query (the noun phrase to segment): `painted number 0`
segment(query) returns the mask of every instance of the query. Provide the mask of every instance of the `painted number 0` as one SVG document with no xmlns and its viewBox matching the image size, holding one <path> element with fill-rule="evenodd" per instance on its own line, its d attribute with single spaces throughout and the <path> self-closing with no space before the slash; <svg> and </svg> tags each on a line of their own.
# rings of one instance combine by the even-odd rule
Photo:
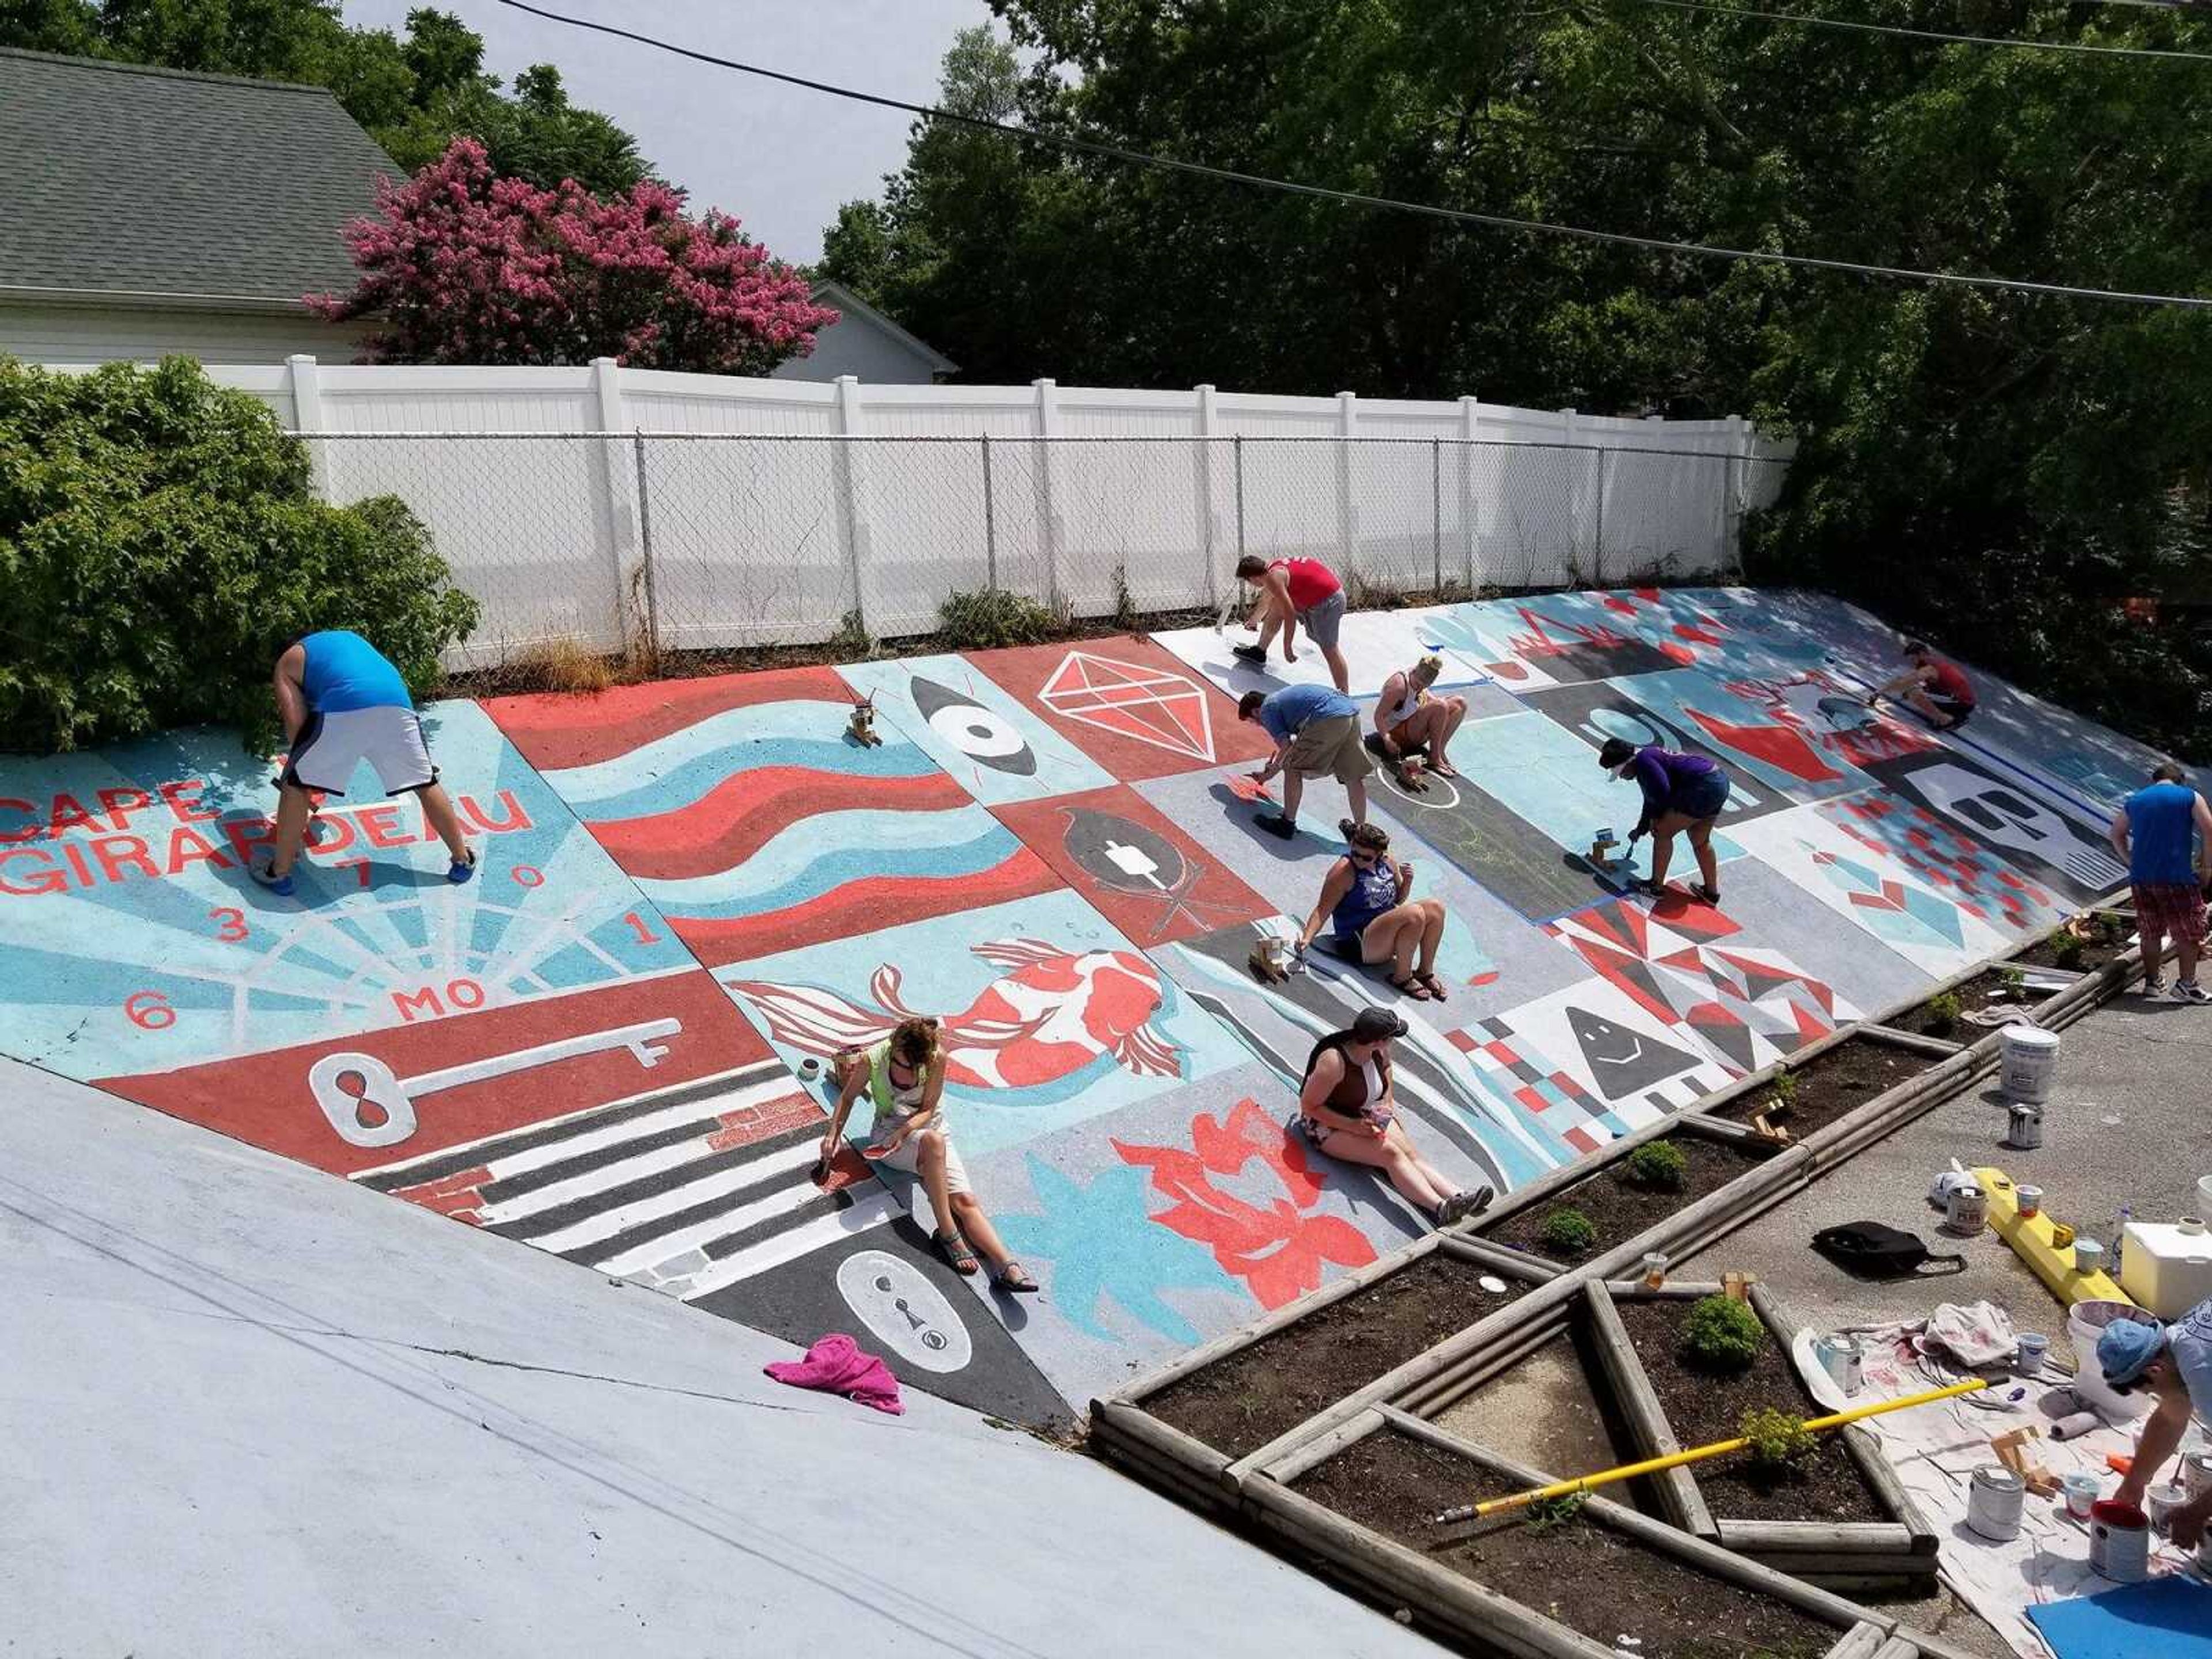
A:
<svg viewBox="0 0 2212 1659">
<path fill-rule="evenodd" d="M 242 941 L 249 937 L 250 931 L 242 911 L 235 908 L 222 907 L 209 911 L 209 919 L 219 924 L 216 937 L 220 942 L 234 943 Z"/>
<path fill-rule="evenodd" d="M 123 1007 L 127 1018 L 140 1028 L 153 1030 L 164 1030 L 175 1024 L 177 1016 L 164 994 L 157 991 L 135 993 L 125 1000 Z"/>
</svg>

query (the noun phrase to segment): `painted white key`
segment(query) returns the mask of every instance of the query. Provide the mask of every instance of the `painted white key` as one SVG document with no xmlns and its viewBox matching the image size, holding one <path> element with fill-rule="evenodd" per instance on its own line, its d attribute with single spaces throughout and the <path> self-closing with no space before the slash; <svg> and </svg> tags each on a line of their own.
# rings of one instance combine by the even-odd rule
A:
<svg viewBox="0 0 2212 1659">
<path fill-rule="evenodd" d="M 588 1054 L 617 1049 L 629 1049 L 642 1067 L 652 1069 L 668 1051 L 665 1044 L 654 1040 L 680 1034 L 681 1021 L 669 1018 L 568 1038 L 404 1079 L 398 1078 L 383 1060 L 364 1054 L 344 1052 L 325 1055 L 310 1068 L 309 1083 L 316 1102 L 336 1133 L 351 1145 L 373 1148 L 394 1145 L 411 1138 L 417 1126 L 416 1103 L 422 1097 L 443 1091 Z"/>
</svg>

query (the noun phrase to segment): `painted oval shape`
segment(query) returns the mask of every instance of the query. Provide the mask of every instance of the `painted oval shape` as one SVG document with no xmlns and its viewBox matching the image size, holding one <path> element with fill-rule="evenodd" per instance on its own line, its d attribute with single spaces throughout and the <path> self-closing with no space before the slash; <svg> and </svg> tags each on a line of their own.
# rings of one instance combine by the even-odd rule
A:
<svg viewBox="0 0 2212 1659">
<path fill-rule="evenodd" d="M 912 1263 L 884 1251 L 863 1250 L 846 1259 L 836 1270 L 836 1281 L 840 1294 L 860 1321 L 901 1359 L 921 1370 L 938 1373 L 952 1373 L 966 1368 L 974 1355 L 971 1337 L 950 1302 Z"/>
<path fill-rule="evenodd" d="M 413 1136 L 417 1126 L 413 1101 L 385 1062 L 367 1054 L 342 1052 L 324 1055 L 312 1065 L 308 1076 L 310 1090 L 334 1132 L 353 1146 L 379 1148 L 398 1144 Z"/>
<path fill-rule="evenodd" d="M 910 689 L 915 705 L 938 736 L 970 758 L 1009 774 L 1025 776 L 1036 774 L 1038 766 L 1034 753 L 1011 720 L 970 698 L 919 676 L 911 681 Z"/>
</svg>

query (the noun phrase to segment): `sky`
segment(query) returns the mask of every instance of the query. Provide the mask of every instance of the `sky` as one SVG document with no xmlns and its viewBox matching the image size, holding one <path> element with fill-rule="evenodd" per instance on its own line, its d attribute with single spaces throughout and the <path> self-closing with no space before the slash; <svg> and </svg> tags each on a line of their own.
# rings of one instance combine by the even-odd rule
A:
<svg viewBox="0 0 2212 1659">
<path fill-rule="evenodd" d="M 347 22 L 404 33 L 406 12 L 426 3 L 458 15 L 486 41 L 486 70 L 507 81 L 534 62 L 558 67 L 572 102 L 604 112 L 638 138 L 643 154 L 662 176 L 688 190 L 693 211 L 717 206 L 739 217 L 748 233 L 781 258 L 805 264 L 820 257 L 822 234 L 843 201 L 879 195 L 882 176 L 903 162 L 911 118 L 681 58 L 643 46 L 555 24 L 488 0 L 343 0 Z M 920 103 L 933 100 L 942 58 L 960 29 L 990 20 L 983 0 L 532 0 L 544 9 L 624 27 L 701 51 Z"/>
</svg>

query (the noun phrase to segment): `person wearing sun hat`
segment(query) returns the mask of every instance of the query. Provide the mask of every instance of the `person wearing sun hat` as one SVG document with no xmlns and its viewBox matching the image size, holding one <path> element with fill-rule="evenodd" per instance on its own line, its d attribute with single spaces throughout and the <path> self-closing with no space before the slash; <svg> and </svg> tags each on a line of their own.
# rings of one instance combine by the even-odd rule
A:
<svg viewBox="0 0 2212 1659">
<path fill-rule="evenodd" d="M 2168 1325 L 2147 1318 L 2118 1319 L 2106 1327 L 2096 1345 L 2096 1358 L 2107 1383 L 2119 1394 L 2148 1388 L 2156 1402 L 2139 1436 L 2130 1467 L 2114 1495 L 2117 1500 L 2141 1508 L 2146 1492 L 2180 1445 L 2192 1415 L 2212 1424 L 2212 1299 L 2207 1299 Z M 2172 1511 L 2168 1528 L 2173 1542 L 2183 1549 L 2195 1549 L 2212 1519 L 2212 1489 Z"/>
<path fill-rule="evenodd" d="M 1653 837 L 1650 877 L 1645 885 L 1655 895 L 1664 890 L 1674 836 L 1686 830 L 1702 880 L 1693 894 L 1703 902 L 1717 907 L 1720 902 L 1716 856 L 1710 843 L 1714 822 L 1727 803 L 1730 786 L 1725 771 L 1710 757 L 1669 750 L 1656 744 L 1638 748 L 1619 738 L 1609 738 L 1598 755 L 1601 766 L 1615 778 L 1634 780 L 1643 793 L 1644 811 L 1627 839 L 1632 854 L 1635 842 L 1648 833 Z"/>
</svg>

